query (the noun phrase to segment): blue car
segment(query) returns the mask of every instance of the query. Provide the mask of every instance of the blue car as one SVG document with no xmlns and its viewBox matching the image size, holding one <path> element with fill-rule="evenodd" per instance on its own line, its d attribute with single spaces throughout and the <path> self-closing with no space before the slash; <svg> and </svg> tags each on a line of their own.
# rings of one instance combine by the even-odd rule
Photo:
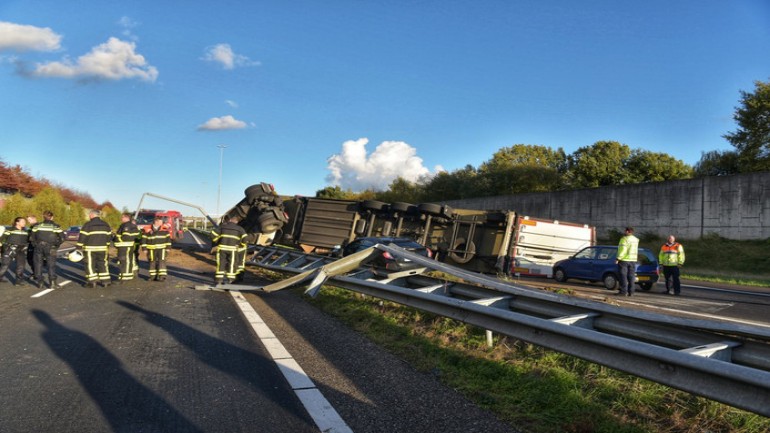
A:
<svg viewBox="0 0 770 433">
<path fill-rule="evenodd" d="M 553 267 L 553 276 L 556 281 L 563 282 L 569 279 L 586 280 L 592 282 L 601 281 L 607 289 L 614 289 L 618 287 L 619 277 L 618 267 L 615 261 L 618 247 L 614 246 L 597 245 L 585 248 L 569 258 L 555 263 Z M 659 276 L 658 262 L 654 253 L 648 249 L 640 247 L 638 251 L 638 262 L 636 272 L 636 281 L 642 290 L 649 291 L 658 280 Z"/>
</svg>

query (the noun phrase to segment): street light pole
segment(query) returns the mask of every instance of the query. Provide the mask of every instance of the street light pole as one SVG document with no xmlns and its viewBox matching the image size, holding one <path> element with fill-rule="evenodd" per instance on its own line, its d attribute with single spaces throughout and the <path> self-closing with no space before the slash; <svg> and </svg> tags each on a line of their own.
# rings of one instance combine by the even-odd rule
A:
<svg viewBox="0 0 770 433">
<path fill-rule="evenodd" d="M 220 201 L 221 191 L 222 175 L 223 157 L 224 149 L 228 147 L 224 144 L 220 144 L 216 147 L 220 149 L 220 155 L 219 178 L 218 182 L 217 205 L 217 216 L 221 218 L 220 209 Z"/>
</svg>

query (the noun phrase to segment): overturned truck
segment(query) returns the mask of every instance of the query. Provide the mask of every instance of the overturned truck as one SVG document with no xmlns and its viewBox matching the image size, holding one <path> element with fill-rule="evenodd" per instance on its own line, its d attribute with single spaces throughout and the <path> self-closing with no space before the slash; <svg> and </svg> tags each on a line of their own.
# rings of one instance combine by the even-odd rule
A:
<svg viewBox="0 0 770 433">
<path fill-rule="evenodd" d="M 280 244 L 320 254 L 331 254 L 358 237 L 402 237 L 414 240 L 434 251 L 438 260 L 477 272 L 550 276 L 552 264 L 573 254 L 581 248 L 595 244 L 595 229 L 587 225 L 531 217 L 505 210 L 486 211 L 480 210 L 454 209 L 447 205 L 431 203 L 413 204 L 401 202 L 388 203 L 372 200 L 355 201 L 297 197 L 282 199 L 270 184 L 263 183 L 246 188 L 244 198 L 222 217 L 237 216 L 249 235 L 249 243 L 259 245 Z"/>
</svg>

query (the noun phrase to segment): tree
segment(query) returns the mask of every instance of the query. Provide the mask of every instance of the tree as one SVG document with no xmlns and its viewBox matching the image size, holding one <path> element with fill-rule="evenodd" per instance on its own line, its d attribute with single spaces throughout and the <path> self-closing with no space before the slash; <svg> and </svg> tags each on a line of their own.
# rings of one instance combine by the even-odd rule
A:
<svg viewBox="0 0 770 433">
<path fill-rule="evenodd" d="M 389 184 L 388 190 L 376 193 L 376 199 L 387 203 L 398 202 L 405 202 L 416 203 L 420 201 L 423 191 L 420 185 L 415 182 L 412 182 L 399 176 Z"/>
<path fill-rule="evenodd" d="M 654 182 L 692 178 L 693 174 L 693 168 L 682 161 L 678 160 L 667 154 L 637 149 L 633 150 L 625 165 L 627 169 L 631 174 L 631 181 L 635 183 Z"/>
<path fill-rule="evenodd" d="M 19 191 L 17 193 L 6 199 L 4 205 L 0 210 L 0 224 L 7 225 L 11 225 L 16 217 L 25 217 L 34 212 L 33 211 L 30 200 L 26 198 Z"/>
<path fill-rule="evenodd" d="M 732 118 L 738 123 L 738 129 L 723 136 L 736 148 L 741 172 L 749 172 L 770 170 L 770 82 L 755 81 L 755 89 L 753 93 L 741 91 L 741 105 L 737 108 Z"/>
<path fill-rule="evenodd" d="M 502 148 L 493 154 L 492 158 L 481 165 L 479 169 L 480 175 L 485 178 L 484 184 L 489 188 L 484 195 L 499 195 L 532 192 L 552 191 L 559 188 L 561 181 L 561 175 L 566 165 L 566 156 L 562 148 L 555 150 L 545 146 L 537 145 L 516 144 L 512 146 Z"/>
<path fill-rule="evenodd" d="M 698 177 L 705 176 L 721 176 L 740 173 L 740 169 L 739 156 L 737 151 L 723 151 L 713 150 L 715 151 L 702 152 L 701 158 L 696 164 L 694 168 L 694 175 Z"/>
<path fill-rule="evenodd" d="M 337 185 L 333 186 L 328 186 L 320 190 L 317 190 L 315 196 L 316 198 L 329 199 L 350 199 L 354 195 L 351 190 L 343 191 L 340 186 Z"/>
<path fill-rule="evenodd" d="M 481 185 L 483 181 L 476 168 L 469 164 L 462 168 L 449 172 L 443 171 L 438 173 L 425 183 L 423 187 L 423 193 L 420 201 L 425 202 L 433 202 L 474 197 L 483 196 L 482 191 L 487 189 Z"/>
<path fill-rule="evenodd" d="M 567 170 L 566 177 L 568 185 L 573 188 L 595 187 L 633 183 L 631 175 L 625 168 L 626 162 L 631 155 L 631 150 L 627 145 L 614 141 L 599 141 L 592 145 L 579 148 L 567 158 Z"/>
</svg>

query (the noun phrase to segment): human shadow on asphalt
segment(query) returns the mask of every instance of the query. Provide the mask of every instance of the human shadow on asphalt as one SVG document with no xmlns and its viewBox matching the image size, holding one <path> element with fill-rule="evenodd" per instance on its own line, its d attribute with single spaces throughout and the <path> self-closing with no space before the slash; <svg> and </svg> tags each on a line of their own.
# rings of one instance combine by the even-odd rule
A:
<svg viewBox="0 0 770 433">
<path fill-rule="evenodd" d="M 39 322 L 46 327 L 41 336 L 54 354 L 68 364 L 93 402 L 97 405 L 115 432 L 133 431 L 164 432 L 173 431 L 198 432 L 202 431 L 159 396 L 139 382 L 124 369 L 120 361 L 99 343 L 85 333 L 67 327 L 58 322 L 45 312 L 36 309 L 31 312 Z"/>
<path fill-rule="evenodd" d="M 280 374 L 266 374 L 265 372 L 277 369 L 275 362 L 259 354 L 230 343 L 220 338 L 211 336 L 173 318 L 148 310 L 129 302 L 118 300 L 117 304 L 127 309 L 141 314 L 147 322 L 166 332 L 205 364 L 224 373 L 269 399 L 275 400 L 267 412 L 261 415 L 280 425 L 285 424 L 288 419 L 293 419 L 293 425 L 302 425 L 317 432 L 317 428 L 286 385 L 285 380 Z M 277 392 L 283 389 L 287 392 Z"/>
</svg>

